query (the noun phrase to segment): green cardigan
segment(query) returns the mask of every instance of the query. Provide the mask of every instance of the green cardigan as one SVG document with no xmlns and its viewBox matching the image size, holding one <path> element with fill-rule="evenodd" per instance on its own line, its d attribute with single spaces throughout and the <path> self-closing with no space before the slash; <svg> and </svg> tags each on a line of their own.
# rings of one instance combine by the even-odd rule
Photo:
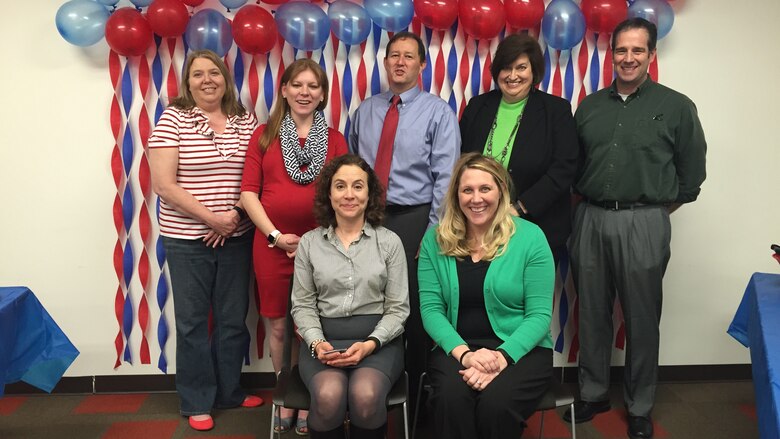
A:
<svg viewBox="0 0 780 439">
<path fill-rule="evenodd" d="M 554 265 L 551 251 L 544 234 L 537 225 L 513 216 L 516 228 L 515 234 L 510 238 L 505 253 L 491 261 L 484 283 L 484 294 L 488 317 L 494 332 L 503 342 L 500 346 L 515 362 L 537 346 L 553 348 L 550 327 L 553 302 L 554 278 Z M 418 274 L 421 316 L 425 329 L 436 344 L 449 354 L 455 347 L 466 343 L 456 331 L 459 301 L 459 287 L 455 257 L 442 255 L 437 241 L 435 228 L 431 228 L 423 238 L 418 263 Z"/>
</svg>

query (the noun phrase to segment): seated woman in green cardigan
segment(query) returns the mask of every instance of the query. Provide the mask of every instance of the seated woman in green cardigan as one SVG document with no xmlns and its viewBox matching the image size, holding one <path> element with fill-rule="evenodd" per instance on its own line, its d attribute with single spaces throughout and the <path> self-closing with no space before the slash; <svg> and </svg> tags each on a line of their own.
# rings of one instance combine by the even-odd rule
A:
<svg viewBox="0 0 780 439">
<path fill-rule="evenodd" d="M 554 268 L 552 255 L 545 236 L 537 225 L 512 215 L 508 174 L 494 159 L 473 152 L 462 156 L 455 167 L 443 207 L 444 216 L 440 224 L 425 235 L 421 247 L 418 270 L 421 314 L 425 329 L 437 346 L 429 357 L 428 372 L 433 390 L 434 423 L 439 437 L 454 438 L 495 438 L 518 437 L 548 387 L 552 374 L 552 341 L 549 329 L 553 304 Z"/>
</svg>

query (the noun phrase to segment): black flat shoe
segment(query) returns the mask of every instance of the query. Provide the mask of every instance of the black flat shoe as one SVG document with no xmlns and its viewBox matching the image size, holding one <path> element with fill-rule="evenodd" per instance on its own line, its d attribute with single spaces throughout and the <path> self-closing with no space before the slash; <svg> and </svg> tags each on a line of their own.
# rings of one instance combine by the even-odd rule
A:
<svg viewBox="0 0 780 439">
<path fill-rule="evenodd" d="M 651 420 L 649 417 L 635 416 L 628 415 L 628 434 L 631 439 L 648 439 L 653 437 L 653 425 Z"/>
<path fill-rule="evenodd" d="M 611 407 L 609 400 L 605 401 L 599 401 L 595 402 L 583 401 L 575 402 L 574 407 L 574 418 L 576 424 L 587 422 L 593 419 L 597 414 L 609 411 Z M 571 412 L 571 408 L 564 413 L 563 418 L 566 422 L 571 422 L 572 417 Z"/>
</svg>

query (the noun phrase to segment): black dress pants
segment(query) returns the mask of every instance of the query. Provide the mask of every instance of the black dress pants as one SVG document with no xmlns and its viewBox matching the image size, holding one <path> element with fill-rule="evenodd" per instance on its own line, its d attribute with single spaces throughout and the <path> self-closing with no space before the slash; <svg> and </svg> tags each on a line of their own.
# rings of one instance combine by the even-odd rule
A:
<svg viewBox="0 0 780 439">
<path fill-rule="evenodd" d="M 514 364 L 509 366 L 481 391 L 474 390 L 465 383 L 458 371 L 462 369 L 458 362 L 438 348 L 430 353 L 428 371 L 433 391 L 432 402 L 437 437 L 452 439 L 496 439 L 520 436 L 525 427 L 525 420 L 533 413 L 549 386 L 553 371 L 553 357 L 551 349 L 536 347 Z"/>
</svg>

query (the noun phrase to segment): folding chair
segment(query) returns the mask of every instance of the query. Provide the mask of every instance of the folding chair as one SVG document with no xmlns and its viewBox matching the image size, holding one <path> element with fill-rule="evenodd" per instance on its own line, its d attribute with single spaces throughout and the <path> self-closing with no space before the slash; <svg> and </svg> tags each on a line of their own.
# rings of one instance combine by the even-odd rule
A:
<svg viewBox="0 0 780 439">
<path fill-rule="evenodd" d="M 274 439 L 273 418 L 277 408 L 282 407 L 300 410 L 309 410 L 310 395 L 300 376 L 297 365 L 291 367 L 291 358 L 293 339 L 295 338 L 294 323 L 291 314 L 291 300 L 288 298 L 283 345 L 282 365 L 272 397 L 270 439 Z M 386 404 L 389 409 L 401 406 L 404 420 L 404 438 L 409 439 L 407 406 L 408 392 L 408 376 L 405 371 L 393 386 L 388 395 Z M 289 295 L 292 293 L 292 281 L 291 279 Z M 277 433 L 277 438 L 281 438 L 281 433 Z"/>
</svg>

